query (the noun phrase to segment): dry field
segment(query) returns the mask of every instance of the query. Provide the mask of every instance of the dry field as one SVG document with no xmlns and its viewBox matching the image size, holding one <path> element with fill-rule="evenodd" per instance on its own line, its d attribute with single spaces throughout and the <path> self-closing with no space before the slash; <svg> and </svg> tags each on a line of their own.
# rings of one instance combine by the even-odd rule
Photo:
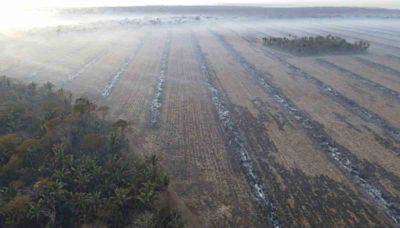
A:
<svg viewBox="0 0 400 228">
<path fill-rule="evenodd" d="M 165 26 L 119 27 L 112 29 L 51 34 L 0 35 L 0 73 L 27 82 L 43 83 L 48 81 L 79 96 L 85 96 L 110 107 L 110 118 L 123 118 L 132 122 L 134 130 L 130 132 L 131 143 L 140 155 L 155 153 L 161 158 L 163 165 L 171 177 L 170 194 L 190 227 L 393 227 L 400 224 L 400 27 L 395 28 L 385 21 L 376 24 L 344 23 L 321 23 L 310 21 L 303 23 L 232 23 L 228 25 L 196 26 L 185 25 Z M 288 34 L 299 35 L 336 34 L 351 41 L 362 39 L 370 41 L 372 47 L 364 55 L 297 57 L 264 47 L 260 39 L 266 35 L 282 36 Z"/>
</svg>

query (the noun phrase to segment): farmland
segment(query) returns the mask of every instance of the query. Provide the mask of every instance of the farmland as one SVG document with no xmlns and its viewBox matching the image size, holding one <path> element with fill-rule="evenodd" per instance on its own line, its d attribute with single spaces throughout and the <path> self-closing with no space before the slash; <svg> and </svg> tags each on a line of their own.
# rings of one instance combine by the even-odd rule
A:
<svg viewBox="0 0 400 228">
<path fill-rule="evenodd" d="M 362 19 L 341 19 L 331 18 L 318 21 L 306 18 L 294 19 L 238 19 L 226 20 L 215 17 L 192 17 L 168 19 L 161 18 L 148 23 L 142 22 L 113 23 L 84 30 L 67 27 L 60 33 L 51 29 L 32 32 L 0 33 L 0 74 L 26 82 L 44 83 L 50 81 L 57 88 L 69 90 L 76 96 L 84 96 L 110 108 L 108 119 L 127 119 L 134 127 L 127 135 L 139 155 L 157 154 L 171 181 L 169 192 L 189 227 L 393 227 L 400 224 L 400 37 L 399 19 L 369 19 L 371 23 L 361 23 Z M 365 54 L 297 56 L 264 46 L 262 38 L 266 36 L 283 37 L 290 34 L 298 36 L 335 35 L 350 41 L 367 40 L 371 45 Z"/>
</svg>

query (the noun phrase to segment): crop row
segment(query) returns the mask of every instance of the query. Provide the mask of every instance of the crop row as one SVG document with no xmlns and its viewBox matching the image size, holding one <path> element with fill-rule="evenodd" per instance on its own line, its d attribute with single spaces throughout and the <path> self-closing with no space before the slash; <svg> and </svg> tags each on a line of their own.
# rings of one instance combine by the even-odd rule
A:
<svg viewBox="0 0 400 228">
<path fill-rule="evenodd" d="M 294 103 L 277 87 L 268 79 L 272 77 L 272 75 L 268 73 L 261 73 L 254 65 L 250 63 L 230 44 L 226 42 L 223 36 L 215 32 L 211 32 L 225 48 L 257 83 L 288 113 L 297 121 L 301 124 L 311 139 L 313 139 L 320 147 L 324 151 L 328 153 L 338 166 L 350 176 L 352 180 L 356 183 L 370 196 L 385 209 L 385 210 L 397 224 L 400 222 L 400 208 L 393 202 L 388 199 L 374 184 L 368 176 L 364 176 L 361 172 L 360 167 L 357 166 L 358 161 L 347 148 L 334 141 L 332 137 L 325 131 L 321 124 L 314 120 L 312 118 L 308 113 L 302 110 Z M 283 63 L 297 73 L 303 75 L 303 71 L 284 60 L 268 52 L 266 52 L 269 56 Z M 329 92 L 337 92 L 329 87 L 324 87 L 323 89 Z M 311 79 L 322 86 L 321 81 Z"/>
<path fill-rule="evenodd" d="M 268 194 L 268 190 L 257 173 L 258 173 L 254 166 L 248 150 L 248 146 L 246 141 L 236 124 L 236 122 L 232 116 L 231 111 L 228 105 L 226 95 L 223 94 L 214 83 L 215 77 L 214 73 L 204 54 L 196 37 L 192 34 L 192 39 L 195 49 L 197 58 L 201 66 L 201 72 L 206 79 L 208 90 L 218 114 L 218 117 L 224 128 L 225 132 L 229 139 L 229 143 L 235 151 L 240 157 L 240 163 L 254 194 L 255 198 L 267 213 L 267 217 L 269 222 L 272 227 L 281 227 L 280 223 L 276 214 L 275 207 L 272 200 Z"/>
<path fill-rule="evenodd" d="M 110 80 L 102 91 L 101 95 L 105 98 L 109 96 L 112 92 L 112 90 L 121 77 L 125 72 L 130 64 L 134 59 L 137 55 L 143 46 L 146 39 L 150 33 L 147 33 L 140 41 L 138 45 L 137 45 L 135 49 L 130 56 L 126 58 L 115 74 L 112 76 L 111 80 Z"/>
<path fill-rule="evenodd" d="M 164 90 L 166 78 L 166 75 L 168 71 L 168 63 L 170 52 L 171 38 L 171 34 L 168 34 L 168 38 L 167 39 L 162 53 L 160 67 L 159 76 L 157 86 L 156 88 L 154 97 L 151 103 L 150 112 L 150 126 L 155 127 L 158 123 L 161 109 Z"/>
</svg>

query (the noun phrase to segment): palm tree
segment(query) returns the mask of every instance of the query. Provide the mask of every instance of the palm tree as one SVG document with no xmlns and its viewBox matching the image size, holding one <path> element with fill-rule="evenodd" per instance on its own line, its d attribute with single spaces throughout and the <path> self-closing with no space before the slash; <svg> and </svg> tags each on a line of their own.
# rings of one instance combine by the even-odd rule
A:
<svg viewBox="0 0 400 228">
<path fill-rule="evenodd" d="M 145 208 L 151 208 L 153 204 L 154 201 L 156 200 L 157 196 L 155 188 L 155 184 L 151 182 L 147 182 L 145 183 L 144 183 L 142 188 L 140 189 L 139 194 L 137 197 L 138 200 L 143 204 Z"/>
</svg>

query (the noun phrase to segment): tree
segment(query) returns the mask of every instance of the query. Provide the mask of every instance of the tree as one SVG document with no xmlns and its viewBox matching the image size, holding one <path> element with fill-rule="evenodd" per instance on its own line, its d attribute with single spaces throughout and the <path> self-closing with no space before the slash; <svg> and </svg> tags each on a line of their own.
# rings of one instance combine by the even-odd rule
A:
<svg viewBox="0 0 400 228">
<path fill-rule="evenodd" d="M 102 118 L 103 122 L 104 121 L 106 116 L 109 114 L 109 109 L 111 109 L 107 106 L 100 106 L 97 110 L 100 114 Z"/>
<path fill-rule="evenodd" d="M 152 215 L 150 223 L 158 227 L 168 227 L 159 222 L 164 220 L 163 224 L 167 224 L 175 218 L 169 215 L 171 210 L 166 210 L 166 214 L 160 214 L 161 208 L 156 202 L 167 187 L 168 179 L 160 167 L 158 158 L 154 156 L 144 159 L 133 156 L 125 135 L 125 129 L 131 124 L 124 120 L 119 120 L 113 123 L 105 120 L 105 116 L 109 109 L 101 106 L 95 113 L 96 105 L 85 98 L 79 98 L 71 105 L 71 94 L 63 92 L 53 92 L 53 84 L 47 84 L 35 90 L 33 85 L 16 84 L 6 78 L 0 78 L 0 99 L 2 103 L 0 117 L 0 227 L 80 227 L 86 224 L 96 224 L 96 226 L 128 226 L 131 218 L 138 218 L 148 213 Z"/>
<path fill-rule="evenodd" d="M 95 105 L 88 100 L 84 98 L 79 98 L 75 100 L 74 108 L 73 108 L 75 112 L 79 113 L 80 115 L 87 114 L 94 110 L 95 110 Z"/>
<path fill-rule="evenodd" d="M 128 122 L 124 120 L 121 120 L 121 119 L 117 121 L 113 124 L 113 127 L 122 131 L 124 131 L 128 125 Z"/>
<path fill-rule="evenodd" d="M 369 48 L 369 43 L 365 41 L 358 41 L 352 44 L 348 42 L 345 39 L 329 34 L 325 37 L 320 35 L 313 37 L 309 36 L 303 37 L 298 37 L 289 35 L 288 37 L 264 37 L 263 40 L 264 45 L 288 51 L 296 55 L 304 56 L 305 55 L 314 55 L 327 53 L 328 54 L 360 53 L 364 52 Z"/>
<path fill-rule="evenodd" d="M 52 82 L 46 82 L 48 83 L 44 84 L 44 86 L 47 90 L 48 94 L 50 94 L 51 93 L 53 88 L 54 88 L 54 84 L 50 83 Z"/>
<path fill-rule="evenodd" d="M 97 151 L 102 148 L 104 147 L 104 137 L 98 134 L 88 134 L 83 137 L 83 138 L 80 145 L 81 148 L 86 150 Z"/>
</svg>

